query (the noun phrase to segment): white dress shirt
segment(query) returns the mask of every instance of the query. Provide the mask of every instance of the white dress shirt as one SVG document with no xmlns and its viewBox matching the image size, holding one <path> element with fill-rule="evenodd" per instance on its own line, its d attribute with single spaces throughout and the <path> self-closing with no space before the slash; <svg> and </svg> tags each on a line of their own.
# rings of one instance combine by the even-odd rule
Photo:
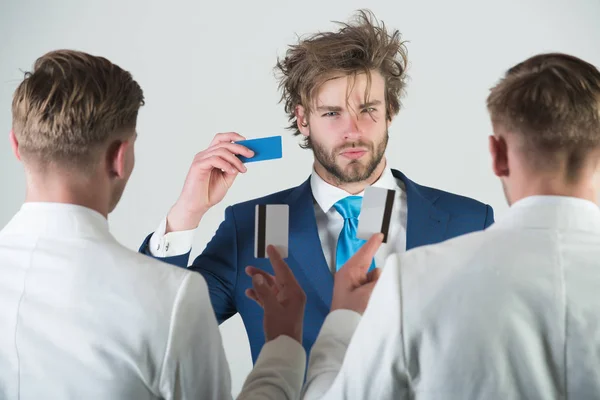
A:
<svg viewBox="0 0 600 400">
<path fill-rule="evenodd" d="M 333 274 L 336 269 L 336 252 L 338 237 L 343 228 L 344 221 L 342 216 L 332 207 L 335 203 L 344 198 L 353 195 L 326 182 L 313 170 L 310 178 L 311 188 L 315 202 L 314 207 L 319 237 L 327 263 Z M 380 177 L 372 186 L 395 190 L 395 198 L 391 216 L 390 228 L 387 243 L 382 244 L 375 257 L 376 266 L 381 267 L 385 264 L 386 258 L 393 253 L 400 253 L 406 251 L 407 201 L 405 188 L 403 182 L 393 176 L 391 169 L 386 168 Z M 151 254 L 158 257 L 167 257 L 180 255 L 190 251 L 195 230 L 172 232 L 165 234 L 166 226 L 166 218 L 163 219 L 151 237 L 149 247 Z M 355 195 L 362 197 L 364 192 Z"/>
<path fill-rule="evenodd" d="M 418 400 L 521 399 L 600 399 L 600 210 L 594 203 L 576 198 L 541 196 L 528 198 L 515 203 L 504 217 L 485 231 L 473 233 L 390 257 L 363 316 L 347 310 L 335 311 L 327 317 L 311 352 L 303 399 L 414 399 Z"/>
<path fill-rule="evenodd" d="M 80 206 L 54 203 L 26 203 L 0 233 L 0 399 L 222 399 L 231 397 L 230 374 L 206 284 L 201 275 L 171 266 L 123 247 L 109 232 L 107 220 L 97 212 Z M 305 353 L 301 345 L 287 336 L 280 336 L 263 347 L 255 367 L 247 379 L 239 398 L 293 399 L 297 397 L 304 377 Z"/>
<path fill-rule="evenodd" d="M 346 197 L 353 195 L 324 181 L 314 170 L 311 176 L 311 187 L 315 203 L 315 213 L 320 240 L 327 263 L 333 274 L 336 269 L 336 256 L 337 242 L 344 225 L 344 219 L 334 207 L 334 204 Z M 391 169 L 386 168 L 380 178 L 371 186 L 395 190 L 395 198 L 390 221 L 390 225 L 387 243 L 382 244 L 375 256 L 375 263 L 377 267 L 383 267 L 386 259 L 390 254 L 404 252 L 406 248 L 407 204 L 406 194 L 403 182 L 394 178 Z M 353 196 L 364 197 L 364 191 Z"/>
</svg>

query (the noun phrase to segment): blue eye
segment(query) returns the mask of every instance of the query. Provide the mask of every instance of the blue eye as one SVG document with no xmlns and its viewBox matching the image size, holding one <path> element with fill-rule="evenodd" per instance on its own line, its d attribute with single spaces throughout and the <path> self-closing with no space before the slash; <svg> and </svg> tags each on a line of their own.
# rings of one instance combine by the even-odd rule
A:
<svg viewBox="0 0 600 400">
<path fill-rule="evenodd" d="M 330 117 L 337 116 L 338 114 L 337 112 L 331 111 L 332 112 L 328 112 L 322 115 L 322 117 Z"/>
<path fill-rule="evenodd" d="M 371 113 L 377 111 L 377 109 L 373 107 L 368 107 L 370 108 L 366 108 L 361 111 L 364 113 Z"/>
</svg>

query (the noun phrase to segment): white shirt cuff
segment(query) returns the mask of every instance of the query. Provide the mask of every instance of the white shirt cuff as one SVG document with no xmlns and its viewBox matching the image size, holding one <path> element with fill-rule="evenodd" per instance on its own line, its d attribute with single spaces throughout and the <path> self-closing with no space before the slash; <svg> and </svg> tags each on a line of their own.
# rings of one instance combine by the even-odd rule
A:
<svg viewBox="0 0 600 400">
<path fill-rule="evenodd" d="M 166 229 L 166 216 L 152 235 L 149 242 L 149 250 L 152 256 L 160 258 L 178 256 L 184 254 L 190 251 L 192 246 L 195 231 L 194 229 L 182 231 L 165 233 Z"/>
</svg>

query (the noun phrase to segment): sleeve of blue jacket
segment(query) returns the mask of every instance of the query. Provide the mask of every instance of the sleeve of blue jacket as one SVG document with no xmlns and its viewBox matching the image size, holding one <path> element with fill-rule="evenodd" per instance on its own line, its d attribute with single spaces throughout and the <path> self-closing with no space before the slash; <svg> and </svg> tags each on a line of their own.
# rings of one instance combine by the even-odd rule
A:
<svg viewBox="0 0 600 400">
<path fill-rule="evenodd" d="M 235 289 L 237 278 L 237 234 L 235 220 L 232 208 L 228 207 L 225 211 L 225 218 L 218 228 L 215 234 L 203 252 L 193 261 L 192 265 L 188 267 L 190 252 L 177 256 L 161 258 L 152 256 L 148 248 L 151 235 L 147 237 L 139 250 L 142 253 L 153 257 L 164 262 L 201 273 L 205 279 L 208 286 L 211 301 L 217 320 L 219 324 L 237 313 L 235 302 Z"/>
<path fill-rule="evenodd" d="M 486 217 L 485 222 L 484 229 L 487 228 L 494 223 L 494 212 L 492 207 L 488 205 L 486 205 Z"/>
</svg>

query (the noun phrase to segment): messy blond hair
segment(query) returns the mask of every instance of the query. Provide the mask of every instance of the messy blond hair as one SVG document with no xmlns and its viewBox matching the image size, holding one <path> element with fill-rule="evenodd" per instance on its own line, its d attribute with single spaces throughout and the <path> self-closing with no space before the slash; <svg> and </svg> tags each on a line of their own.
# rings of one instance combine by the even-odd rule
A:
<svg viewBox="0 0 600 400">
<path fill-rule="evenodd" d="M 371 84 L 371 71 L 379 71 L 385 80 L 386 117 L 389 121 L 399 112 L 401 105 L 401 97 L 405 84 L 405 72 L 407 64 L 406 49 L 397 29 L 389 34 L 384 23 L 378 21 L 370 11 L 360 10 L 350 23 L 337 22 L 342 26 L 338 31 L 317 33 L 289 47 L 284 58 L 277 61 L 276 69 L 279 73 L 279 88 L 282 93 L 281 101 L 285 103 L 285 111 L 288 115 L 289 124 L 288 128 L 296 135 L 300 135 L 297 125 L 296 108 L 300 104 L 306 109 L 307 115 L 311 112 L 312 103 L 321 85 L 336 75 L 356 75 L 364 72 L 367 77 L 367 86 L 365 96 L 366 103 Z M 310 148 L 309 138 L 305 138 L 303 148 Z"/>
</svg>

